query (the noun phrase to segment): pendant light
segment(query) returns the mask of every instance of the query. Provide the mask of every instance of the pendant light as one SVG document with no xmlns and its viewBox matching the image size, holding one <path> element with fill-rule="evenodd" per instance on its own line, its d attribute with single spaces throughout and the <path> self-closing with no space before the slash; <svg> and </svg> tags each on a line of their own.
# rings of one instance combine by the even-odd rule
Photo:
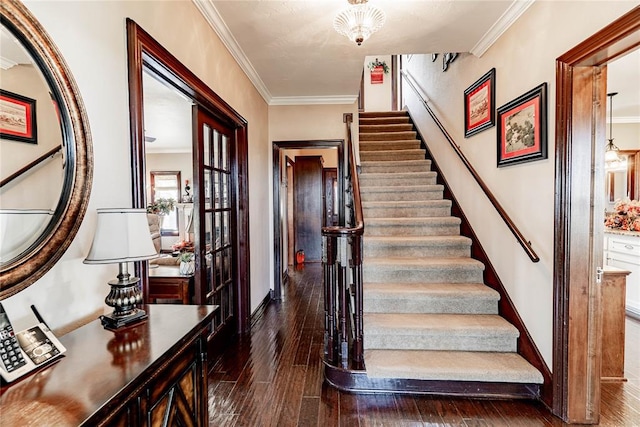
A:
<svg viewBox="0 0 640 427">
<path fill-rule="evenodd" d="M 605 165 L 606 169 L 615 169 L 620 166 L 621 160 L 619 156 L 618 157 L 619 148 L 613 143 L 614 139 L 612 135 L 612 102 L 613 96 L 617 95 L 617 92 L 607 93 L 610 101 L 609 110 L 610 117 L 609 122 L 609 137 L 608 142 L 605 148 Z"/>
<path fill-rule="evenodd" d="M 384 12 L 380 9 L 374 6 L 369 5 L 367 0 L 348 0 L 350 7 L 342 11 L 334 18 L 334 29 L 339 33 L 347 37 L 359 46 L 374 33 L 380 29 L 384 25 L 386 17 Z"/>
</svg>

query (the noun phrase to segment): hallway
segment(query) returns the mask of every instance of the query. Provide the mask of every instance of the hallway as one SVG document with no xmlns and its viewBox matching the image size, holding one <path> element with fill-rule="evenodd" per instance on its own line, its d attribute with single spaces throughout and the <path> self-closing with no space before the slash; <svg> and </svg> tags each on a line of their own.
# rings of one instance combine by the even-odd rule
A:
<svg viewBox="0 0 640 427">
<path fill-rule="evenodd" d="M 553 416 L 539 403 L 527 401 L 488 401 L 393 395 L 356 395 L 340 392 L 323 382 L 321 357 L 323 336 L 324 309 L 322 299 L 322 278 L 320 264 L 307 264 L 301 269 L 291 271 L 289 281 L 283 288 L 283 297 L 281 302 L 271 302 L 262 315 L 254 319 L 251 336 L 232 342 L 220 357 L 210 361 L 209 392 L 209 416 L 211 426 L 388 426 L 421 425 L 460 426 L 561 426 L 565 424 Z M 640 323 L 627 319 L 627 383 L 609 383 L 603 385 L 601 426 L 640 426 L 640 366 L 637 359 L 640 336 Z"/>
</svg>

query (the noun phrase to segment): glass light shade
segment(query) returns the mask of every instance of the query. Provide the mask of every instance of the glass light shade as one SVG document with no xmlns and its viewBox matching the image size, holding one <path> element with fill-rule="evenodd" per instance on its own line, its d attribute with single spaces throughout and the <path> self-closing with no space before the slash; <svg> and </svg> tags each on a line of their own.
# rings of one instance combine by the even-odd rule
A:
<svg viewBox="0 0 640 427">
<path fill-rule="evenodd" d="M 386 18 L 385 12 L 375 6 L 371 6 L 365 2 L 361 3 L 359 2 L 340 12 L 334 19 L 334 29 L 339 33 L 347 37 L 351 40 L 360 45 L 374 33 L 380 29 L 384 25 Z"/>
<path fill-rule="evenodd" d="M 84 263 L 89 264 L 104 264 L 139 261 L 156 258 L 158 255 L 152 241 L 145 209 L 97 209 L 98 219 L 92 245 Z"/>
</svg>

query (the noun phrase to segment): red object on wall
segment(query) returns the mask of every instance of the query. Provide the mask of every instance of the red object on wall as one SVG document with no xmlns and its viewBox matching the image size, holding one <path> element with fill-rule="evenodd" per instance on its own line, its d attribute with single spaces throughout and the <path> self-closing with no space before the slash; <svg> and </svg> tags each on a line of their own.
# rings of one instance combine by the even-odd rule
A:
<svg viewBox="0 0 640 427">
<path fill-rule="evenodd" d="M 384 75 L 384 71 L 383 66 L 376 66 L 371 70 L 370 74 L 371 78 L 371 84 L 383 84 Z"/>
</svg>

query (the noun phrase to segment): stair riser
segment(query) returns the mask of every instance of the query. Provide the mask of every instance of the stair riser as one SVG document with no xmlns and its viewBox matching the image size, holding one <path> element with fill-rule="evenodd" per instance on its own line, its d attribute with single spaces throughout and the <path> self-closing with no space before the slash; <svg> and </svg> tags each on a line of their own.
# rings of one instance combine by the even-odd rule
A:
<svg viewBox="0 0 640 427">
<path fill-rule="evenodd" d="M 361 191 L 361 200 L 365 202 L 370 201 L 415 201 L 438 200 L 443 200 L 443 190 L 431 191 L 413 191 L 409 192 L 405 191 L 399 192 L 383 191 L 385 192 L 378 191 L 374 192 L 363 189 Z"/>
<path fill-rule="evenodd" d="M 360 134 L 359 139 L 361 141 L 379 141 L 402 140 L 415 140 L 417 135 L 416 131 L 402 131 L 400 132 L 380 132 L 364 133 Z"/>
<path fill-rule="evenodd" d="M 359 118 L 359 126 L 375 125 L 392 124 L 406 124 L 410 123 L 409 117 L 405 116 L 401 117 L 395 117 L 373 118 Z"/>
<path fill-rule="evenodd" d="M 377 177 L 372 177 L 367 174 L 362 174 L 359 179 L 360 185 L 363 190 L 367 187 L 374 187 L 397 186 L 405 187 L 419 185 L 436 185 L 436 175 L 428 171 L 427 173 L 421 174 L 414 177 L 408 177 L 403 174 L 386 174 L 389 176 Z"/>
<path fill-rule="evenodd" d="M 391 161 L 402 160 L 425 160 L 425 154 L 424 150 L 420 149 L 421 150 L 399 150 L 396 152 L 384 151 L 380 151 L 360 152 L 360 159 L 363 161 L 383 161 L 387 160 Z"/>
<path fill-rule="evenodd" d="M 422 295 L 398 296 L 392 299 L 388 298 L 377 298 L 373 296 L 365 294 L 363 303 L 365 313 L 439 313 L 462 314 L 497 314 L 498 310 L 498 302 L 494 299 L 467 298 L 464 296 L 430 296 Z"/>
<path fill-rule="evenodd" d="M 413 131 L 413 125 L 409 123 L 404 124 L 367 124 L 359 123 L 359 131 L 361 135 L 364 133 L 377 133 L 396 132 L 400 132 Z"/>
<path fill-rule="evenodd" d="M 459 225 L 432 225 L 428 224 L 416 225 L 405 225 L 401 226 L 393 225 L 374 225 L 368 224 L 365 228 L 365 236 L 453 236 L 461 234 Z"/>
<path fill-rule="evenodd" d="M 384 111 L 382 112 L 363 112 L 359 113 L 359 120 L 365 119 L 386 118 L 409 118 L 407 111 Z"/>
<path fill-rule="evenodd" d="M 369 243 L 364 238 L 364 257 L 438 257 L 457 258 L 470 256 L 470 246 L 466 244 L 450 245 L 434 245 L 430 244 L 414 245 L 393 245 L 387 244 Z"/>
<path fill-rule="evenodd" d="M 424 266 L 401 267 L 399 268 L 393 265 L 367 265 L 366 258 L 363 268 L 363 281 L 366 283 L 478 283 L 482 282 L 483 276 L 482 268 L 468 268 L 462 269 L 458 268 L 446 267 L 437 268 Z"/>
<path fill-rule="evenodd" d="M 380 331 L 374 331 L 368 330 L 365 325 L 365 331 L 364 349 L 421 350 L 479 351 L 488 352 L 517 352 L 517 339 L 510 335 L 484 335 L 479 336 L 467 335 L 458 331 L 450 331 L 430 334 L 425 331 L 419 335 L 403 334 L 400 330 Z"/>
<path fill-rule="evenodd" d="M 387 166 L 383 165 L 369 165 L 364 162 L 362 163 L 361 168 L 362 174 L 371 173 L 392 173 L 400 171 L 409 172 L 427 172 L 431 171 L 431 165 L 430 161 L 424 160 L 423 164 L 397 165 L 393 164 L 394 162 L 389 161 L 390 165 Z"/>
<path fill-rule="evenodd" d="M 408 141 L 400 141 L 378 142 L 361 142 L 359 148 L 361 153 L 362 152 L 393 150 L 404 150 L 421 149 L 419 141 L 410 140 Z"/>
<path fill-rule="evenodd" d="M 364 207 L 363 212 L 365 218 L 400 218 L 405 217 L 409 218 L 426 217 L 438 217 L 449 216 L 451 211 L 451 207 L 430 207 Z"/>
</svg>

